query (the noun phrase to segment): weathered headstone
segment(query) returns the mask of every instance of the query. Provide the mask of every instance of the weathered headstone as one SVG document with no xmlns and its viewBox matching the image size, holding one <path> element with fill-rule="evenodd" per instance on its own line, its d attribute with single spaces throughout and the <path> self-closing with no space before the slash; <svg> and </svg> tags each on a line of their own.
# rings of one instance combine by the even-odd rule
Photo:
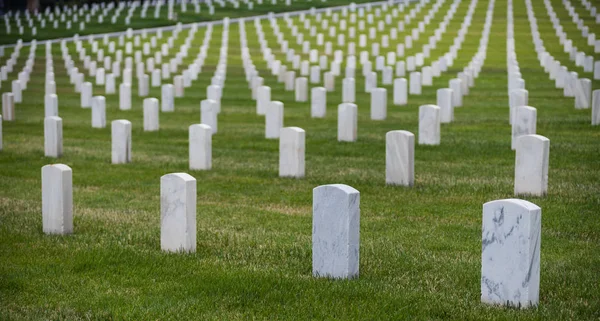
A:
<svg viewBox="0 0 600 321">
<path fill-rule="evenodd" d="M 302 178 L 305 174 L 305 132 L 303 129 L 296 127 L 286 127 L 280 129 L 279 146 L 279 177 L 287 177 Z"/>
<path fill-rule="evenodd" d="M 349 186 L 340 184 L 322 185 L 313 189 L 313 208 L 312 255 L 313 276 L 317 277 L 340 278 L 354 278 L 359 276 L 359 246 L 360 224 L 360 193 L 355 189 Z"/>
<path fill-rule="evenodd" d="M 538 135 L 523 135 L 517 138 L 515 147 L 516 151 L 514 192 L 516 196 L 526 194 L 536 196 L 543 196 L 547 193 L 548 177 L 549 149 L 550 141 L 546 137 Z"/>
<path fill-rule="evenodd" d="M 511 149 L 515 149 L 516 142 L 519 136 L 523 135 L 527 135 L 536 134 L 537 111 L 535 108 L 528 106 L 516 107 L 512 126 L 512 130 Z"/>
<path fill-rule="evenodd" d="M 42 214 L 43 232 L 46 234 L 69 234 L 73 232 L 73 210 L 72 177 L 72 171 L 69 166 L 62 164 L 47 165 L 42 167 Z"/>
<path fill-rule="evenodd" d="M 513 199 L 506 199 L 488 202 L 483 205 L 482 252 L 481 285 L 481 301 L 488 304 L 503 305 L 524 308 L 537 305 L 539 301 L 540 267 L 541 215 L 541 209 L 536 205 L 525 200 Z"/>
<path fill-rule="evenodd" d="M 161 191 L 160 195 L 161 203 L 161 250 L 168 252 L 195 252 L 196 246 L 196 179 L 188 174 L 184 173 L 173 173 L 161 176 Z"/>
<path fill-rule="evenodd" d="M 112 148 L 111 147 L 112 164 L 122 164 L 131 162 L 132 157 L 131 148 L 131 122 L 124 120 L 114 120 L 111 124 Z"/>
<path fill-rule="evenodd" d="M 394 130 L 396 131 L 391 131 L 386 134 L 386 184 L 396 185 L 411 186 L 414 184 L 414 135 L 410 132 L 402 130 Z"/>
<path fill-rule="evenodd" d="M 210 170 L 212 166 L 212 135 L 213 129 L 208 124 L 197 124 L 189 126 L 189 166 L 190 170 Z"/>
</svg>

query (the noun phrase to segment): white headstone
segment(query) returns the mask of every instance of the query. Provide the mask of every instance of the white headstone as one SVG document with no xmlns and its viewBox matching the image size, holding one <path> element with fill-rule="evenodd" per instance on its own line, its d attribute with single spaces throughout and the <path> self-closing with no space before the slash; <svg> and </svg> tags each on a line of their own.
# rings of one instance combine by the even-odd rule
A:
<svg viewBox="0 0 600 321">
<path fill-rule="evenodd" d="M 279 139 L 280 135 L 281 128 L 283 128 L 284 112 L 284 104 L 279 101 L 271 101 L 268 107 L 266 112 L 265 123 L 265 137 L 268 139 Z"/>
<path fill-rule="evenodd" d="M 174 86 L 171 84 L 164 84 L 161 88 L 161 111 L 164 112 L 173 112 L 174 110 Z"/>
<path fill-rule="evenodd" d="M 72 178 L 72 172 L 71 168 L 63 164 L 53 164 L 42 167 L 42 214 L 43 232 L 46 234 L 69 234 L 73 232 L 73 211 Z"/>
<path fill-rule="evenodd" d="M 190 170 L 210 170 L 212 166 L 212 133 L 213 129 L 208 124 L 197 124 L 189 126 L 189 166 Z"/>
<path fill-rule="evenodd" d="M 440 145 L 440 108 L 435 105 L 422 105 L 419 109 L 419 134 L 418 141 L 419 145 Z"/>
<path fill-rule="evenodd" d="M 452 97 L 453 99 L 453 107 L 461 107 L 462 105 L 462 82 L 460 79 L 456 78 L 455 79 L 451 79 L 449 82 L 449 86 L 453 93 Z"/>
<path fill-rule="evenodd" d="M 131 85 L 128 83 L 121 83 L 119 87 L 119 108 L 122 110 L 130 110 L 131 108 Z"/>
<path fill-rule="evenodd" d="M 106 128 L 106 104 L 105 97 L 101 96 L 96 96 L 92 98 L 92 118 L 91 123 L 93 128 Z"/>
<path fill-rule="evenodd" d="M 315 87 L 311 89 L 311 118 L 321 118 L 325 117 L 326 111 L 326 97 L 327 93 L 325 88 L 321 87 Z"/>
<path fill-rule="evenodd" d="M 384 88 L 375 88 L 371 90 L 371 107 L 370 111 L 372 120 L 385 120 L 387 115 L 387 90 Z"/>
<path fill-rule="evenodd" d="M 440 123 L 451 123 L 454 119 L 454 108 L 452 102 L 453 91 L 448 88 L 441 88 L 437 90 L 437 105 L 440 109 Z"/>
<path fill-rule="evenodd" d="M 92 104 L 92 84 L 89 82 L 84 82 L 81 87 L 81 107 L 84 108 L 90 108 Z"/>
<path fill-rule="evenodd" d="M 414 184 L 414 135 L 410 132 L 402 130 L 394 130 L 396 131 L 391 131 L 386 134 L 386 184 L 396 185 L 411 186 Z"/>
<path fill-rule="evenodd" d="M 592 106 L 592 125 L 600 125 L 600 89 L 593 91 Z"/>
<path fill-rule="evenodd" d="M 407 82 L 405 78 L 398 78 L 394 80 L 393 87 L 394 85 L 393 90 L 394 95 L 393 96 L 394 105 L 406 105 L 408 96 L 407 89 Z"/>
<path fill-rule="evenodd" d="M 343 103 L 338 106 L 338 141 L 343 141 L 352 142 L 356 141 L 357 137 L 357 105 L 350 103 Z"/>
<path fill-rule="evenodd" d="M 349 186 L 340 184 L 322 185 L 313 189 L 313 212 L 312 255 L 313 277 L 344 278 L 348 279 L 358 277 L 359 271 L 360 197 L 360 193 L 355 189 Z"/>
<path fill-rule="evenodd" d="M 298 102 L 306 102 L 308 99 L 308 82 L 306 78 L 304 77 L 300 77 L 295 80 L 295 101 Z"/>
<path fill-rule="evenodd" d="M 481 288 L 481 301 L 488 304 L 499 305 L 505 305 L 521 308 L 537 306 L 539 299 L 540 269 L 541 211 L 539 207 L 534 204 L 524 200 L 514 199 L 507 199 L 488 202 L 483 205 Z"/>
<path fill-rule="evenodd" d="M 546 137 L 538 135 L 521 135 L 517 140 L 515 148 L 516 150 L 515 173 L 514 191 L 515 195 L 522 195 L 543 196 L 547 193 L 548 179 L 549 147 L 550 141 Z"/>
<path fill-rule="evenodd" d="M 217 133 L 218 129 L 218 118 L 217 101 L 210 99 L 206 99 L 201 101 L 201 123 L 207 125 L 211 128 L 212 134 Z"/>
<path fill-rule="evenodd" d="M 517 140 L 519 136 L 536 134 L 537 111 L 535 108 L 528 106 L 524 106 L 520 107 L 516 107 L 515 114 L 512 126 L 512 132 L 511 147 L 514 151 L 516 144 Z"/>
<path fill-rule="evenodd" d="M 517 107 L 528 106 L 528 91 L 524 89 L 515 89 L 510 92 L 509 97 L 509 105 L 510 109 L 509 118 L 509 123 L 511 124 L 513 123 L 516 112 Z"/>
<path fill-rule="evenodd" d="M 342 101 L 345 103 L 354 103 L 355 101 L 355 79 L 353 78 L 345 78 L 343 79 L 342 92 Z"/>
<path fill-rule="evenodd" d="M 419 95 L 421 94 L 422 83 L 421 80 L 421 73 L 419 72 L 411 72 L 410 75 L 409 92 L 410 94 Z"/>
<path fill-rule="evenodd" d="M 196 252 L 196 179 L 188 174 L 184 173 L 173 173 L 162 176 L 160 181 L 161 189 L 161 250 L 168 252 Z"/>
<path fill-rule="evenodd" d="M 305 132 L 303 129 L 296 127 L 286 127 L 280 129 L 279 146 L 279 177 L 287 177 L 302 178 L 305 174 Z"/>
<path fill-rule="evenodd" d="M 44 118 L 44 144 L 45 156 L 48 157 L 58 158 L 62 155 L 63 149 L 62 119 L 57 116 L 49 116 Z"/>
<path fill-rule="evenodd" d="M 578 78 L 575 89 L 575 109 L 585 109 L 589 108 L 591 103 L 592 85 L 590 79 L 582 78 Z"/>
<path fill-rule="evenodd" d="M 256 111 L 258 115 L 265 115 L 267 108 L 271 101 L 271 88 L 267 86 L 260 86 L 257 90 Z"/>
<path fill-rule="evenodd" d="M 154 98 L 147 98 L 143 100 L 143 131 L 159 131 L 159 106 L 158 108 L 159 103 L 158 99 Z"/>
<path fill-rule="evenodd" d="M 131 122 L 124 120 L 114 120 L 111 124 L 112 148 L 111 147 L 112 155 L 112 164 L 122 164 L 131 162 L 132 157 L 131 148 Z"/>
</svg>

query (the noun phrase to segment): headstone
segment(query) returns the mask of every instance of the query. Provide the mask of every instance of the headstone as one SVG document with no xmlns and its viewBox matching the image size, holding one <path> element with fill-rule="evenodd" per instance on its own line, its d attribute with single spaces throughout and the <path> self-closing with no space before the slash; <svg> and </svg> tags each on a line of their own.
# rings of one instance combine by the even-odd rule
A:
<svg viewBox="0 0 600 321">
<path fill-rule="evenodd" d="M 317 277 L 340 278 L 348 279 L 358 277 L 359 271 L 359 246 L 360 224 L 360 193 L 355 189 L 349 186 L 340 184 L 322 185 L 313 189 L 313 212 L 312 253 L 313 276 Z"/>
<path fill-rule="evenodd" d="M 343 95 L 342 101 L 345 103 L 354 103 L 355 101 L 355 79 L 353 78 L 345 78 L 343 79 L 342 92 L 342 97 Z"/>
<path fill-rule="evenodd" d="M 418 141 L 419 145 L 440 145 L 440 108 L 435 105 L 422 105 L 419 109 L 419 134 Z"/>
<path fill-rule="evenodd" d="M 394 93 L 393 97 L 394 105 L 406 105 L 408 96 L 407 91 L 407 82 L 405 78 L 398 78 L 394 80 L 393 87 Z"/>
<path fill-rule="evenodd" d="M 453 107 L 461 107 L 462 105 L 462 82 L 460 79 L 456 78 L 455 79 L 451 79 L 449 82 L 449 86 L 452 91 L 453 95 L 452 94 L 453 103 Z"/>
<path fill-rule="evenodd" d="M 280 129 L 279 146 L 279 177 L 287 177 L 302 178 L 305 174 L 305 132 L 303 129 L 296 127 L 286 127 Z"/>
<path fill-rule="evenodd" d="M 173 112 L 174 110 L 174 86 L 171 84 L 164 84 L 161 88 L 161 111 L 164 112 Z"/>
<path fill-rule="evenodd" d="M 524 106 L 516 108 L 515 115 L 512 126 L 512 130 L 511 149 L 515 150 L 516 143 L 519 136 L 536 134 L 537 111 L 535 108 L 528 106 Z"/>
<path fill-rule="evenodd" d="M 14 121 L 15 119 L 15 109 L 14 96 L 12 92 L 6 92 L 2 94 L 2 116 L 4 121 Z"/>
<path fill-rule="evenodd" d="M 175 97 L 179 98 L 184 97 L 184 90 L 183 77 L 180 75 L 178 75 L 173 78 L 175 90 Z"/>
<path fill-rule="evenodd" d="M 122 110 L 130 110 L 131 108 L 131 85 L 128 83 L 121 83 L 119 87 L 119 108 Z"/>
<path fill-rule="evenodd" d="M 22 101 L 22 86 L 19 80 L 13 80 L 12 83 L 13 105 L 15 103 L 21 103 Z"/>
<path fill-rule="evenodd" d="M 385 88 L 375 88 L 371 90 L 371 120 L 385 120 L 387 115 L 387 92 Z"/>
<path fill-rule="evenodd" d="M 116 92 L 115 83 L 115 76 L 112 74 L 107 74 L 105 78 L 105 94 L 113 94 Z"/>
<path fill-rule="evenodd" d="M 111 124 L 112 148 L 112 164 L 122 164 L 131 162 L 132 157 L 131 148 L 131 122 L 124 120 L 114 120 Z"/>
<path fill-rule="evenodd" d="M 411 72 L 410 75 L 409 92 L 410 94 L 419 95 L 421 94 L 422 83 L 421 80 L 421 73 L 419 72 Z"/>
<path fill-rule="evenodd" d="M 105 97 L 101 96 L 96 96 L 92 98 L 92 119 L 91 123 L 93 128 L 106 128 L 106 106 Z"/>
<path fill-rule="evenodd" d="M 279 101 L 271 101 L 267 109 L 265 120 L 265 137 L 268 139 L 279 139 L 280 135 L 281 128 L 283 128 L 284 112 L 284 104 Z"/>
<path fill-rule="evenodd" d="M 540 266 L 541 216 L 541 209 L 536 205 L 527 201 L 518 199 L 505 199 L 488 202 L 483 205 L 481 289 L 481 301 L 488 304 L 499 305 L 504 305 L 521 308 L 525 308 L 539 305 Z"/>
<path fill-rule="evenodd" d="M 592 125 L 600 125 L 600 89 L 593 91 L 592 106 Z"/>
<path fill-rule="evenodd" d="M 315 87 L 311 89 L 311 118 L 321 118 L 325 117 L 326 111 L 326 97 L 327 93 L 325 88 L 321 87 Z"/>
<path fill-rule="evenodd" d="M 211 128 L 212 134 L 217 133 L 218 129 L 218 118 L 217 101 L 210 99 L 206 99 L 201 101 L 201 123 L 207 125 Z"/>
<path fill-rule="evenodd" d="M 582 78 L 578 78 L 575 89 L 575 109 L 586 109 L 590 107 L 591 101 L 592 87 L 590 79 Z"/>
<path fill-rule="evenodd" d="M 509 97 L 509 105 L 510 109 L 509 118 L 509 123 L 511 124 L 513 123 L 516 112 L 517 107 L 528 106 L 528 91 L 524 89 L 515 89 L 510 92 Z"/>
<path fill-rule="evenodd" d="M 208 124 L 197 124 L 189 126 L 189 166 L 190 170 L 210 170 L 212 166 L 212 135 L 213 129 Z"/>
<path fill-rule="evenodd" d="M 452 101 L 453 91 L 448 88 L 441 88 L 437 90 L 437 105 L 440 109 L 440 123 L 451 123 L 454 119 L 454 110 Z"/>
<path fill-rule="evenodd" d="M 306 102 L 308 99 L 308 83 L 306 78 L 304 77 L 300 77 L 295 80 L 295 101 L 298 102 Z"/>
<path fill-rule="evenodd" d="M 343 103 L 338 106 L 338 141 L 343 141 L 352 142 L 356 141 L 357 137 L 357 105 L 350 103 Z"/>
<path fill-rule="evenodd" d="M 188 174 L 184 173 L 173 173 L 162 176 L 160 181 L 161 189 L 161 250 L 168 252 L 196 252 L 196 179 Z"/>
<path fill-rule="evenodd" d="M 271 88 L 268 86 L 260 86 L 257 90 L 256 111 L 258 115 L 265 115 L 267 108 L 271 101 Z"/>
<path fill-rule="evenodd" d="M 159 109 L 158 105 L 159 103 L 158 99 L 154 98 L 147 98 L 143 100 L 143 127 L 144 131 L 159 131 Z"/>
<path fill-rule="evenodd" d="M 92 105 L 92 84 L 89 82 L 84 82 L 81 87 L 81 107 L 84 108 L 90 108 Z"/>
<path fill-rule="evenodd" d="M 43 232 L 46 234 L 69 234 L 73 232 L 73 216 L 72 171 L 69 166 L 62 164 L 47 165 L 42 167 L 42 214 Z"/>
<path fill-rule="evenodd" d="M 414 135 L 410 132 L 402 130 L 395 130 L 387 133 L 386 136 L 386 183 L 392 185 L 413 186 L 414 182 Z"/>
<path fill-rule="evenodd" d="M 62 154 L 63 148 L 62 119 L 57 116 L 47 116 L 44 120 L 44 144 L 45 156 L 48 157 L 59 158 Z"/>
<path fill-rule="evenodd" d="M 543 196 L 547 193 L 548 177 L 549 149 L 550 141 L 545 136 L 535 135 L 523 135 L 518 137 L 515 146 L 516 151 L 514 191 L 515 195 L 522 195 Z"/>
</svg>

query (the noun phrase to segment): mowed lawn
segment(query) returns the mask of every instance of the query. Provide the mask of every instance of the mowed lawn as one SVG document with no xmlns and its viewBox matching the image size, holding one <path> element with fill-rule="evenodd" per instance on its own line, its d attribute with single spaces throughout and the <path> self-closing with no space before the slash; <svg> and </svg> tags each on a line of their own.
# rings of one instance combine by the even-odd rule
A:
<svg viewBox="0 0 600 321">
<path fill-rule="evenodd" d="M 516 51 L 529 94 L 529 104 L 537 109 L 537 133 L 550 139 L 549 183 L 547 197 L 521 197 L 542 207 L 541 279 L 539 308 L 522 310 L 480 304 L 481 232 L 483 202 L 513 197 L 515 153 L 510 149 L 506 63 L 506 0 L 496 0 L 487 57 L 482 72 L 451 123 L 442 125 L 441 146 L 415 146 L 415 187 L 385 186 L 385 132 L 405 129 L 418 135 L 418 107 L 436 102 L 436 89 L 446 87 L 477 51 L 489 0 L 479 0 L 467 38 L 452 68 L 418 96 L 411 95 L 407 106 L 393 106 L 389 85 L 387 120 L 370 121 L 370 95 L 364 92 L 364 77 L 357 78 L 358 140 L 353 143 L 337 142 L 337 106 L 341 101 L 341 77 L 336 77 L 336 91 L 329 93 L 325 119 L 310 118 L 310 103 L 298 103 L 267 70 L 252 21 L 245 24 L 253 61 L 272 90 L 272 99 L 285 103 L 285 125 L 306 129 L 306 176 L 303 180 L 278 178 L 278 141 L 264 139 L 264 117 L 258 115 L 241 65 L 238 24 L 230 25 L 229 54 L 218 133 L 213 136 L 213 170 L 188 171 L 188 126 L 200 122 L 200 107 L 218 60 L 223 26 L 214 26 L 208 57 L 198 80 L 175 103 L 175 113 L 161 113 L 159 132 L 143 132 L 142 98 L 137 97 L 137 80 L 132 87 L 133 110 L 120 111 L 117 95 L 106 95 L 108 128 L 91 129 L 91 109 L 81 109 L 79 97 L 69 83 L 58 43 L 52 46 L 60 116 L 63 120 L 64 154 L 59 160 L 44 157 L 44 45 L 38 45 L 35 66 L 22 103 L 16 105 L 16 122 L 3 122 L 3 149 L 0 154 L 0 319 L 127 319 L 154 320 L 307 319 L 366 320 L 389 319 L 519 320 L 600 319 L 600 127 L 590 126 L 590 110 L 575 110 L 573 98 L 565 98 L 538 63 L 523 0 L 514 0 Z M 361 192 L 360 277 L 353 280 L 315 279 L 311 274 L 312 188 L 331 183 L 348 184 Z M 193 254 L 166 254 L 160 250 L 160 176 L 183 171 L 197 178 L 197 252 Z M 73 169 L 74 233 L 68 236 L 49 236 L 42 233 L 41 196 L 41 166 L 53 163 L 65 163 Z M 133 163 L 111 166 L 110 120 L 129 119 L 133 126 Z M 563 52 L 542 3 L 533 2 L 546 49 L 570 69 L 592 79 Z M 463 0 L 430 61 L 448 50 L 464 18 L 470 1 Z M 586 47 L 559 0 L 551 0 L 567 33 L 581 49 Z M 447 0 L 408 55 L 418 52 L 451 5 Z M 186 65 L 197 55 L 206 29 L 198 29 Z M 268 22 L 262 21 L 270 48 L 279 48 Z M 29 48 L 24 46 L 11 80 L 24 65 Z M 433 3 L 427 4 L 406 31 L 421 21 Z M 69 52 L 81 70 L 83 66 L 71 42 Z M 283 21 L 278 22 L 288 41 L 293 39 Z M 188 32 L 183 30 L 175 46 L 182 45 Z M 151 88 L 150 97 L 160 98 L 160 88 Z M 104 95 L 104 87 L 94 85 L 94 95 Z M 0 91 L 8 91 L 11 81 L 4 81 Z M 600 81 L 593 81 L 593 89 L 600 89 Z M 286 57 L 276 49 L 278 60 Z M 301 47 L 290 41 L 297 52 Z"/>
</svg>

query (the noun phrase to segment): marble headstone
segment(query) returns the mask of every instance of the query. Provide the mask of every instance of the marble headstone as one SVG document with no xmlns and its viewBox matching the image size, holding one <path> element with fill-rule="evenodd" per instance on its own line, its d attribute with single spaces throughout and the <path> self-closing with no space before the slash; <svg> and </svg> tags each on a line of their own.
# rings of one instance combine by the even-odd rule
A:
<svg viewBox="0 0 600 321">
<path fill-rule="evenodd" d="M 547 193 L 548 177 L 549 153 L 549 148 L 550 142 L 548 138 L 538 135 L 524 135 L 517 138 L 516 145 L 515 175 L 514 190 L 515 195 L 524 195 L 543 196 Z"/>
<path fill-rule="evenodd" d="M 402 130 L 394 130 L 386 133 L 386 183 L 392 185 L 413 186 L 414 182 L 414 135 L 410 132 Z"/>
<path fill-rule="evenodd" d="M 212 130 L 210 126 L 206 124 L 194 124 L 189 127 L 189 166 L 190 170 L 210 170 L 212 166 Z"/>
<path fill-rule="evenodd" d="M 287 177 L 302 178 L 305 174 L 305 132 L 303 129 L 296 127 L 286 127 L 280 129 L 279 146 L 279 177 Z"/>
<path fill-rule="evenodd" d="M 184 173 L 173 173 L 162 176 L 160 180 L 161 223 L 161 250 L 168 252 L 196 252 L 196 179 L 188 174 Z"/>
<path fill-rule="evenodd" d="M 73 232 L 73 216 L 72 171 L 69 166 L 62 164 L 53 164 L 42 167 L 42 214 L 43 232 L 46 234 L 69 234 Z"/>
</svg>

